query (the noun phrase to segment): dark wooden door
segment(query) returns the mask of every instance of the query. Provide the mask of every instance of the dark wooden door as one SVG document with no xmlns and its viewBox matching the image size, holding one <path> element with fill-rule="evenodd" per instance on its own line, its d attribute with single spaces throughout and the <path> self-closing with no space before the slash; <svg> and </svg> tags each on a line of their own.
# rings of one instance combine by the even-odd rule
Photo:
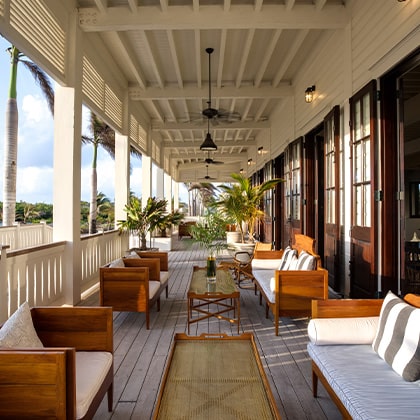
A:
<svg viewBox="0 0 420 420">
<path fill-rule="evenodd" d="M 338 291 L 340 290 L 339 271 L 339 264 L 340 246 L 339 242 L 340 232 L 340 138 L 340 129 L 339 125 L 340 119 L 340 109 L 336 105 L 324 119 L 324 168 L 325 172 L 324 181 L 324 255 L 323 263 L 328 272 L 329 278 L 329 286 Z"/>
<path fill-rule="evenodd" d="M 284 201 L 283 197 L 285 196 L 285 182 L 277 184 L 274 190 L 274 199 L 273 197 L 274 205 L 274 249 L 282 249 L 283 245 L 282 241 L 284 228 L 284 222 L 285 218 L 284 213 Z M 274 160 L 274 169 L 275 177 L 285 179 L 284 170 L 284 154 L 282 154 Z"/>
<path fill-rule="evenodd" d="M 376 81 L 372 82 L 353 96 L 350 100 L 351 150 L 351 178 L 352 182 L 351 207 L 351 239 L 350 262 L 350 294 L 352 298 L 375 298 L 377 293 L 377 271 L 375 261 L 376 237 L 376 224 L 374 194 L 376 187 L 375 171 L 376 121 L 376 105 L 375 101 L 376 87 Z"/>
</svg>

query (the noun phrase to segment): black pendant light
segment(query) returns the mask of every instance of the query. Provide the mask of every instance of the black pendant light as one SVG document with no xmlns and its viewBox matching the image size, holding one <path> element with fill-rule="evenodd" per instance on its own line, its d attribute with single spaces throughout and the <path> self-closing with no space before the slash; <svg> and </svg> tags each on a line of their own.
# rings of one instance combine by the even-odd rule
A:
<svg viewBox="0 0 420 420">
<path fill-rule="evenodd" d="M 211 137 L 210 132 L 210 120 L 208 117 L 208 131 L 204 141 L 203 142 L 200 147 L 200 150 L 207 151 L 216 151 L 217 149 L 217 145 L 216 145 Z"/>
</svg>

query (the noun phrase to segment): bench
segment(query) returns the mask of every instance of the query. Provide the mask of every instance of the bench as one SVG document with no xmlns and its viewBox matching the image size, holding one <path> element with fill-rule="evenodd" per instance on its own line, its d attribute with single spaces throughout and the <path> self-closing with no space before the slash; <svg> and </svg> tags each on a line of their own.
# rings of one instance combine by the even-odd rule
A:
<svg viewBox="0 0 420 420">
<path fill-rule="evenodd" d="M 419 341 L 420 309 L 420 298 L 407 294 L 403 300 L 389 293 L 385 299 L 334 299 L 323 301 L 314 301 L 312 318 L 308 326 L 308 335 L 310 339 L 307 348 L 312 361 L 313 396 L 317 397 L 319 379 L 340 411 L 344 419 L 418 419 L 420 411 L 420 356 Z M 408 355 L 407 360 L 414 362 L 414 372 L 417 371 L 417 378 L 404 378 L 408 369 L 403 360 Z M 382 326 L 389 329 L 387 333 L 382 333 Z M 375 345 L 377 338 L 382 342 L 379 346 Z M 399 374 L 399 369 L 403 369 L 404 374 Z M 386 361 L 387 357 L 394 359 Z"/>
<path fill-rule="evenodd" d="M 113 320 L 111 308 L 91 307 L 37 307 L 30 309 L 25 302 L 4 325 L 0 342 L 0 418 L 32 419 L 39 418 L 78 419 L 91 419 L 102 401 L 106 393 L 108 394 L 108 410 L 112 412 L 113 396 Z M 10 347 L 11 341 L 6 337 L 15 327 L 21 335 L 23 329 L 30 338 L 19 337 L 19 344 Z"/>
<path fill-rule="evenodd" d="M 321 261 L 314 249 L 315 240 L 305 235 L 295 234 L 295 244 L 287 250 L 288 256 L 284 255 L 286 250 L 260 251 L 255 251 L 252 261 L 252 274 L 254 279 L 256 291 L 260 292 L 260 304 L 263 298 L 266 304 L 266 318 L 270 309 L 274 317 L 275 334 L 278 335 L 279 329 L 279 317 L 286 316 L 307 317 L 311 315 L 311 303 L 313 299 L 328 299 L 328 272 L 321 265 Z M 297 261 L 299 257 L 303 259 L 308 255 L 313 258 L 312 269 L 288 269 L 288 267 L 279 268 L 292 253 L 297 254 Z M 296 261 L 296 267 L 305 267 Z M 290 249 L 295 251 L 290 254 Z"/>
</svg>

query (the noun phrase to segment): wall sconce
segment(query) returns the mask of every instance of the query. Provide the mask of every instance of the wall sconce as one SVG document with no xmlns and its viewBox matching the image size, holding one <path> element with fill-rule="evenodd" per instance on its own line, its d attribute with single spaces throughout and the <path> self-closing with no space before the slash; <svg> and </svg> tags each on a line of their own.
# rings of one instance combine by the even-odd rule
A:
<svg viewBox="0 0 420 420">
<path fill-rule="evenodd" d="M 241 175 L 244 173 L 244 169 L 242 167 L 239 172 Z"/>
<path fill-rule="evenodd" d="M 313 100 L 313 93 L 315 90 L 315 85 L 308 87 L 305 91 L 305 102 L 307 103 L 311 103 Z"/>
<path fill-rule="evenodd" d="M 269 152 L 265 150 L 264 151 L 263 146 L 259 146 L 261 147 L 258 147 L 257 151 L 258 155 L 262 155 L 267 153 Z"/>
<path fill-rule="evenodd" d="M 251 158 L 249 159 L 248 159 L 247 163 L 249 167 L 252 163 L 252 158 Z"/>
</svg>

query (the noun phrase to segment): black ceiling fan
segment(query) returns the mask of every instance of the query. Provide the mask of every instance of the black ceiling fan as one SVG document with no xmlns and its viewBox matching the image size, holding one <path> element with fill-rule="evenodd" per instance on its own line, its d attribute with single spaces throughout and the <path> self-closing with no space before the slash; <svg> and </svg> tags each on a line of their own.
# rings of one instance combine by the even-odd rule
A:
<svg viewBox="0 0 420 420">
<path fill-rule="evenodd" d="M 207 164 L 224 164 L 224 162 L 223 161 L 219 161 L 215 160 L 214 159 L 210 157 L 210 151 L 208 151 L 208 153 L 207 158 L 203 161 Z"/>
<path fill-rule="evenodd" d="M 218 120 L 222 120 L 226 122 L 232 122 L 240 120 L 240 115 L 236 112 L 231 112 L 224 110 L 220 109 L 218 110 L 212 107 L 211 84 L 211 55 L 215 50 L 212 48 L 206 48 L 206 52 L 208 55 L 208 65 L 209 87 L 209 97 L 207 103 L 208 107 L 202 111 L 202 115 L 208 119 L 214 122 Z"/>
<path fill-rule="evenodd" d="M 208 164 L 206 164 L 206 175 L 201 179 L 208 180 L 214 180 L 217 178 L 214 178 L 210 176 L 209 177 L 208 168 Z"/>
<path fill-rule="evenodd" d="M 211 78 L 211 55 L 215 50 L 212 48 L 206 48 L 205 50 L 208 55 L 208 66 L 209 88 L 209 93 L 207 102 L 207 108 L 203 109 L 200 113 L 193 113 L 189 114 L 188 122 L 194 121 L 192 122 L 202 123 L 204 119 L 213 125 L 216 125 L 222 122 L 229 123 L 235 122 L 240 120 L 242 118 L 238 112 L 231 112 L 226 110 L 213 108 L 212 105 Z"/>
</svg>

